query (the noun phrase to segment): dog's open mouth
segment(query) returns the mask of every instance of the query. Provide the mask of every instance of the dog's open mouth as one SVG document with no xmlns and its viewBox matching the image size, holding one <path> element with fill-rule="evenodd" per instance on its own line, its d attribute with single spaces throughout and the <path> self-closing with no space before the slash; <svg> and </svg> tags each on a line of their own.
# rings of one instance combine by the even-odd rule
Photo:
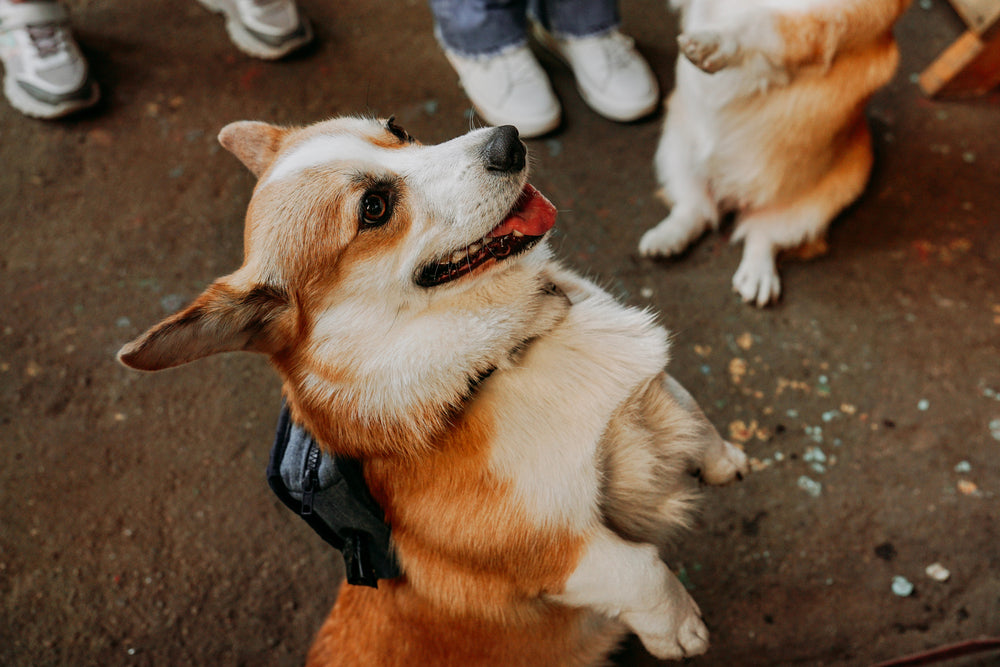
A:
<svg viewBox="0 0 1000 667">
<path fill-rule="evenodd" d="M 503 221 L 481 239 L 464 248 L 456 250 L 447 257 L 424 267 L 416 276 L 416 284 L 425 287 L 431 287 L 452 281 L 488 265 L 522 253 L 536 244 L 555 223 L 556 211 L 554 205 L 531 185 L 526 184 L 521 194 Z"/>
</svg>

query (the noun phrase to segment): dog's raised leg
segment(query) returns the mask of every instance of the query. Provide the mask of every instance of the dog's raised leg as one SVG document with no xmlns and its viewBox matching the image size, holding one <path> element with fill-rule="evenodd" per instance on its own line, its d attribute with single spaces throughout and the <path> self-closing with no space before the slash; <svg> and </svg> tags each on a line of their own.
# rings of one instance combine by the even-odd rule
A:
<svg viewBox="0 0 1000 667">
<path fill-rule="evenodd" d="M 867 182 L 873 160 L 869 130 L 864 119 L 860 118 L 849 144 L 839 159 L 817 184 L 788 203 L 747 212 L 737 225 L 732 238 L 733 242 L 744 241 L 744 250 L 741 262 L 733 278 L 733 288 L 747 302 L 763 307 L 777 299 L 782 291 L 775 260 L 778 251 L 795 247 L 822 235 L 836 215 L 861 194 Z"/>
<path fill-rule="evenodd" d="M 695 400 L 685 388 L 666 372 L 663 376 L 663 386 L 682 408 L 697 421 L 701 432 L 700 441 L 702 442 L 703 452 L 700 464 L 700 477 L 707 483 L 713 485 L 724 485 L 743 478 L 749 471 L 749 465 L 746 455 L 742 450 L 723 439 L 705 415 Z"/>
<path fill-rule="evenodd" d="M 680 582 L 660 558 L 655 546 L 625 541 L 603 526 L 596 526 L 584 552 L 566 583 L 563 592 L 552 597 L 557 601 L 573 606 L 591 607 L 613 618 L 617 618 L 637 634 L 648 651 L 658 658 L 675 660 L 704 653 L 708 647 L 708 631 L 702 620 L 699 608 Z"/>
<path fill-rule="evenodd" d="M 784 42 L 775 27 L 773 12 L 757 11 L 741 15 L 737 18 L 715 28 L 698 30 L 682 33 L 678 38 L 678 44 L 681 54 L 696 67 L 711 75 L 724 69 L 741 68 L 741 84 L 763 89 L 771 85 L 785 85 L 788 80 L 788 70 L 783 58 Z"/>
<path fill-rule="evenodd" d="M 672 100 L 668 107 L 663 139 L 659 144 L 654 160 L 654 164 L 661 187 L 661 196 L 671 208 L 670 214 L 641 238 L 639 248 L 641 254 L 650 257 L 665 257 L 680 253 L 709 228 L 717 225 L 719 216 L 717 208 L 710 196 L 706 179 L 698 173 L 694 141 L 689 132 L 684 131 L 685 111 Z"/>
</svg>

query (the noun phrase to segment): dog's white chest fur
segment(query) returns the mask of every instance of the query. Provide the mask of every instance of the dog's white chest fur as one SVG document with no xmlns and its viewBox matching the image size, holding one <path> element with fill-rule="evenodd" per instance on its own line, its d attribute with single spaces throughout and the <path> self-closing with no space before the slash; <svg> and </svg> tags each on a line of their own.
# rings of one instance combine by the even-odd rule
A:
<svg viewBox="0 0 1000 667">
<path fill-rule="evenodd" d="M 557 328 L 533 343 L 513 367 L 503 371 L 484 385 L 482 398 L 490 404 L 495 414 L 496 433 L 491 452 L 491 468 L 496 475 L 512 485 L 519 500 L 539 523 L 579 529 L 592 520 L 598 510 L 600 474 L 596 461 L 598 444 L 611 416 L 636 388 L 666 365 L 668 349 L 666 332 L 654 324 L 649 313 L 615 303 L 608 294 L 595 290 L 575 304 Z M 572 395 L 572 403 L 561 399 Z"/>
</svg>

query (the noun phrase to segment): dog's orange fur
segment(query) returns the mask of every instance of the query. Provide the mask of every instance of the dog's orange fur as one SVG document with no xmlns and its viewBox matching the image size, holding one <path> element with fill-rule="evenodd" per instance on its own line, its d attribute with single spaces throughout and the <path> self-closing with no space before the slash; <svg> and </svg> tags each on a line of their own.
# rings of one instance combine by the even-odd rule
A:
<svg viewBox="0 0 1000 667">
<path fill-rule="evenodd" d="M 424 456 L 372 460 L 365 474 L 377 499 L 386 508 L 387 519 L 394 527 L 394 539 L 401 552 L 421 551 L 420 566 L 407 574 L 422 590 L 433 591 L 434 601 L 443 608 L 488 617 L 517 615 L 532 616 L 533 604 L 525 606 L 520 600 L 536 598 L 542 593 L 560 591 L 578 556 L 583 540 L 567 531 L 543 529 L 532 525 L 511 496 L 511 490 L 488 471 L 491 426 L 480 408 L 462 416 Z M 452 501 L 461 496 L 461 506 Z"/>
<path fill-rule="evenodd" d="M 498 622 L 467 615 L 448 615 L 419 596 L 406 583 L 386 582 L 376 591 L 357 587 L 343 586 L 333 611 L 323 624 L 309 653 L 307 667 L 378 665 L 450 665 L 474 667 L 499 666 L 510 667 L 551 665 L 578 666 L 593 665 L 596 657 L 610 650 L 618 637 L 597 623 L 591 623 L 587 611 L 555 606 L 529 621 L 510 620 Z"/>
</svg>

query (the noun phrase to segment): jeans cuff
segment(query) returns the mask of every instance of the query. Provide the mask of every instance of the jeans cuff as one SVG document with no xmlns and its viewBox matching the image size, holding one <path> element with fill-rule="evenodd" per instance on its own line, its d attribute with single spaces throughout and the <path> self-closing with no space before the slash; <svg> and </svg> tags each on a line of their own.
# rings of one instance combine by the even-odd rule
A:
<svg viewBox="0 0 1000 667">
<path fill-rule="evenodd" d="M 609 25 L 596 28 L 583 34 L 571 34 L 542 26 L 539 22 L 535 21 L 536 24 L 555 38 L 566 41 L 580 40 L 595 37 L 599 37 L 610 33 L 620 28 L 620 23 L 616 22 Z"/>
<path fill-rule="evenodd" d="M 514 51 L 527 46 L 527 37 L 519 37 L 513 42 L 486 51 L 478 52 L 466 52 L 458 48 L 453 47 L 446 42 L 441 32 L 439 27 L 435 26 L 434 33 L 436 39 L 443 50 L 451 55 L 468 60 L 479 61 L 485 61 Z"/>
</svg>

